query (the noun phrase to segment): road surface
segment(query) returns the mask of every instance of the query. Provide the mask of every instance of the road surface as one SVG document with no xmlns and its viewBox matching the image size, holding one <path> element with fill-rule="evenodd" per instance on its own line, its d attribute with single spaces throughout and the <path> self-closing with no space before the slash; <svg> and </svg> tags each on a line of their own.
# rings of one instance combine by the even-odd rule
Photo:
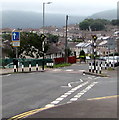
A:
<svg viewBox="0 0 119 120">
<path fill-rule="evenodd" d="M 2 90 L 3 96 L 2 98 L 3 102 L 2 107 L 3 111 L 2 116 L 3 114 L 3 118 L 9 118 L 14 116 L 31 110 L 43 108 L 45 107 L 59 105 L 69 103 L 76 101 L 81 101 L 86 100 L 90 98 L 109 96 L 117 95 L 117 75 L 116 71 L 108 72 L 107 74 L 111 75 L 109 76 L 111 77 L 100 77 L 88 75 L 83 74 L 83 71 L 88 69 L 88 68 L 87 64 L 76 64 L 69 67 L 50 70 L 51 71 L 41 72 L 26 73 L 14 74 L 10 74 L 2 76 Z"/>
</svg>

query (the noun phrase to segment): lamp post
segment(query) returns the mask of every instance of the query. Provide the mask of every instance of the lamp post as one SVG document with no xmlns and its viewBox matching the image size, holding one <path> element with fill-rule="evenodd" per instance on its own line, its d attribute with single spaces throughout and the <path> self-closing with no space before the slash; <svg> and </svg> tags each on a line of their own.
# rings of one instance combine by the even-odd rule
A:
<svg viewBox="0 0 119 120">
<path fill-rule="evenodd" d="M 68 20 L 68 15 L 66 15 L 66 30 L 65 43 L 65 61 L 67 64 L 68 60 L 67 61 L 68 54 L 67 41 L 67 32 Z"/>
<path fill-rule="evenodd" d="M 44 36 L 44 32 L 45 20 L 45 4 L 51 4 L 53 2 L 45 2 L 47 3 L 43 2 L 43 34 Z M 45 43 L 44 39 L 42 45 L 43 57 L 42 66 L 42 70 L 44 70 L 44 47 Z"/>
</svg>

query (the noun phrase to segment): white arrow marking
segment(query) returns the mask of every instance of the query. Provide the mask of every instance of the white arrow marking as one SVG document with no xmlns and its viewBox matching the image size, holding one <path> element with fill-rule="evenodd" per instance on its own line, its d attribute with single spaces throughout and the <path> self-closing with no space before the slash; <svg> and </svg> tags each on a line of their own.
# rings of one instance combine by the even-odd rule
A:
<svg viewBox="0 0 119 120">
<path fill-rule="evenodd" d="M 16 35 L 16 34 L 14 32 L 13 37 L 14 40 Z"/>
<path fill-rule="evenodd" d="M 60 86 L 63 87 L 67 87 L 71 88 L 73 86 L 71 84 L 82 82 L 84 81 L 81 79 L 79 80 L 81 81 L 72 82 L 68 83 L 68 86 Z"/>
<path fill-rule="evenodd" d="M 69 84 L 68 82 L 68 87 L 72 87 L 70 82 Z"/>
<path fill-rule="evenodd" d="M 84 80 L 80 79 L 81 82 L 84 82 L 82 81 Z"/>
</svg>

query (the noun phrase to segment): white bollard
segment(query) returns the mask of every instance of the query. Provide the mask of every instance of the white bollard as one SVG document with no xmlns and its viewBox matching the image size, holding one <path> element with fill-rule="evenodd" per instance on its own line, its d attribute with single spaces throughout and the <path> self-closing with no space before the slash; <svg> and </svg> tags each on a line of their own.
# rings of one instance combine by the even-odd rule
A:
<svg viewBox="0 0 119 120">
<path fill-rule="evenodd" d="M 36 65 L 36 71 L 38 71 L 38 62 Z"/>
<path fill-rule="evenodd" d="M 16 66 L 15 64 L 14 67 L 13 71 L 16 72 L 17 71 Z"/>
<path fill-rule="evenodd" d="M 29 64 L 29 71 L 31 71 L 31 64 Z"/>
<path fill-rule="evenodd" d="M 24 72 L 24 65 L 22 63 L 22 72 Z"/>
</svg>

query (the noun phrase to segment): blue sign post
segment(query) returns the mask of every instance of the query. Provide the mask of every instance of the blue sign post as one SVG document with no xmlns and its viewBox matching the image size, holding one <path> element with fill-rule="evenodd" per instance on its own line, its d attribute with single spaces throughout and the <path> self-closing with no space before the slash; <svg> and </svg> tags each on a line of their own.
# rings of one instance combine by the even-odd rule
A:
<svg viewBox="0 0 119 120">
<path fill-rule="evenodd" d="M 12 32 L 12 46 L 15 47 L 19 47 L 20 45 L 20 32 Z"/>
<path fill-rule="evenodd" d="M 12 41 L 20 41 L 20 32 L 12 32 Z"/>
<path fill-rule="evenodd" d="M 20 32 L 12 32 L 12 46 L 15 47 L 16 47 L 16 58 L 18 58 L 18 52 L 17 47 L 20 47 Z"/>
</svg>

